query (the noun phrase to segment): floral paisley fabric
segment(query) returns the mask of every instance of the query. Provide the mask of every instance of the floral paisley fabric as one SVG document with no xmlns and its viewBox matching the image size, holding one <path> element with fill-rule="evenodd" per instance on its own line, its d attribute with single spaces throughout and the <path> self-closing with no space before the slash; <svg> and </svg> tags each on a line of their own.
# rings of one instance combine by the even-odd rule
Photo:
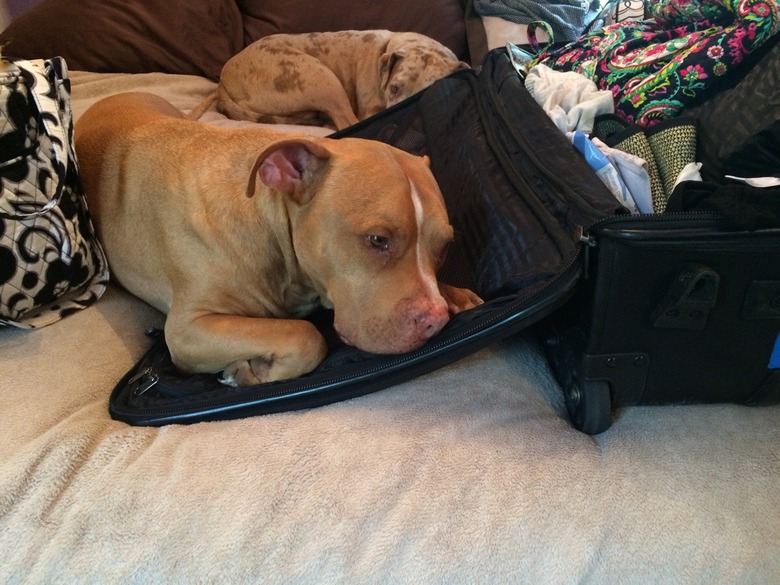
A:
<svg viewBox="0 0 780 585">
<path fill-rule="evenodd" d="M 650 18 L 642 21 L 628 21 L 617 23 L 585 36 L 559 49 L 540 55 L 534 63 L 543 63 L 556 70 L 578 72 L 594 80 L 599 88 L 609 90 L 614 94 L 616 113 L 628 123 L 650 126 L 704 100 L 717 90 L 726 77 L 736 72 L 747 56 L 769 41 L 780 29 L 778 0 L 663 0 L 659 2 L 646 2 Z"/>
</svg>

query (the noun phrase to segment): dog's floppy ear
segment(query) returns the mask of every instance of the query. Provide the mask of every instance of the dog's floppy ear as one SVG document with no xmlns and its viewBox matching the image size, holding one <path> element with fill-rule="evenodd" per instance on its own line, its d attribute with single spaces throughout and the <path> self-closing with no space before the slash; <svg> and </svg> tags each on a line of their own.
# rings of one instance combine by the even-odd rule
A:
<svg viewBox="0 0 780 585">
<path fill-rule="evenodd" d="M 383 54 L 380 59 L 380 86 L 383 91 L 385 90 L 392 76 L 393 71 L 398 64 L 404 57 L 404 53 L 400 51 L 394 51 Z"/>
<path fill-rule="evenodd" d="M 256 178 L 259 174 L 261 181 L 267 186 L 277 190 L 290 197 L 300 204 L 306 203 L 310 198 L 310 194 L 306 187 L 307 181 L 329 160 L 331 153 L 325 146 L 313 140 L 305 139 L 291 139 L 277 142 L 262 151 L 257 157 L 250 174 L 246 193 L 247 197 L 251 197 L 255 194 Z"/>
</svg>

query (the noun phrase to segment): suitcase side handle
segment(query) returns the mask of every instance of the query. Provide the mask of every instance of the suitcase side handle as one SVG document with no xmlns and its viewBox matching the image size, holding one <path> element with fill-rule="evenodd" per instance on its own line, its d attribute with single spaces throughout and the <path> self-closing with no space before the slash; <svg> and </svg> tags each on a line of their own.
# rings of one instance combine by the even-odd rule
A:
<svg viewBox="0 0 780 585">
<path fill-rule="evenodd" d="M 679 267 L 672 285 L 662 301 L 652 315 L 654 327 L 679 329 L 702 330 L 706 327 L 707 317 L 716 304 L 720 278 L 717 272 L 707 266 L 696 263 L 684 263 Z"/>
</svg>

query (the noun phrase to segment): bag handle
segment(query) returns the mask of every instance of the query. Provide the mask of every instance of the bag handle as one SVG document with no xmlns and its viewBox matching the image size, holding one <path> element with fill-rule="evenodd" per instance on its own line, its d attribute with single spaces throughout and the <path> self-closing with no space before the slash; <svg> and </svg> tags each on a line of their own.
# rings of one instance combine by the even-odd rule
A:
<svg viewBox="0 0 780 585">
<path fill-rule="evenodd" d="M 550 47 L 554 44 L 554 33 L 551 26 L 545 21 L 539 20 L 535 20 L 527 25 L 527 34 L 528 44 L 530 51 L 523 48 L 510 42 L 506 44 L 506 50 L 515 69 L 521 77 L 525 78 L 529 70 L 538 63 L 539 57 Z M 540 48 L 537 36 L 537 29 L 542 28 L 548 37 L 547 44 L 544 48 Z"/>
<path fill-rule="evenodd" d="M 59 90 L 57 83 L 66 72 L 64 62 L 59 69 L 52 60 L 45 61 L 43 65 L 22 59 L 11 62 L 18 68 L 27 85 L 32 108 L 37 109 L 37 119 L 43 131 L 50 139 L 52 155 L 56 172 L 56 188 L 50 200 L 41 208 L 35 211 L 10 214 L 0 211 L 0 217 L 11 219 L 27 219 L 37 217 L 49 211 L 58 204 L 63 192 L 69 160 L 69 143 L 68 128 L 71 120 L 60 118 Z"/>
<path fill-rule="evenodd" d="M 527 29 L 528 42 L 536 57 L 543 53 L 547 48 L 552 46 L 555 42 L 554 36 L 554 32 L 551 26 L 548 22 L 540 20 L 535 20 L 528 24 Z M 537 29 L 543 29 L 548 38 L 544 48 L 540 49 L 539 41 L 537 37 Z"/>
</svg>

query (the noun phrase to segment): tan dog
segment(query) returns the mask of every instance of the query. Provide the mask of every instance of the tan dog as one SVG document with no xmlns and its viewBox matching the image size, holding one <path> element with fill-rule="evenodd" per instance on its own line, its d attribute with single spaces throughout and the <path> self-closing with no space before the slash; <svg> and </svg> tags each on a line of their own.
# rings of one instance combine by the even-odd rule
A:
<svg viewBox="0 0 780 585">
<path fill-rule="evenodd" d="M 378 142 L 355 139 L 336 140 L 278 133 L 261 128 L 225 129 L 190 121 L 164 99 L 148 94 L 132 93 L 106 98 L 86 111 L 76 124 L 75 141 L 80 170 L 90 208 L 116 280 L 130 291 L 167 314 L 166 337 L 175 365 L 187 372 L 223 372 L 224 382 L 241 385 L 284 379 L 312 371 L 326 355 L 326 343 L 316 327 L 301 318 L 321 306 L 334 308 L 334 327 L 344 341 L 368 352 L 395 353 L 416 349 L 442 328 L 450 315 L 482 302 L 471 292 L 437 283 L 435 275 L 453 235 L 440 192 L 425 160 Z"/>
<path fill-rule="evenodd" d="M 441 78 L 468 65 L 459 61 L 448 48 L 427 36 L 415 33 L 397 33 L 385 30 L 328 32 L 294 35 L 277 34 L 260 39 L 230 59 L 223 67 L 216 95 L 189 114 L 191 118 L 198 119 L 215 99 L 218 110 L 232 119 L 260 122 L 321 125 L 331 123 L 338 129 L 342 129 L 383 110 L 422 90 Z"/>
</svg>

